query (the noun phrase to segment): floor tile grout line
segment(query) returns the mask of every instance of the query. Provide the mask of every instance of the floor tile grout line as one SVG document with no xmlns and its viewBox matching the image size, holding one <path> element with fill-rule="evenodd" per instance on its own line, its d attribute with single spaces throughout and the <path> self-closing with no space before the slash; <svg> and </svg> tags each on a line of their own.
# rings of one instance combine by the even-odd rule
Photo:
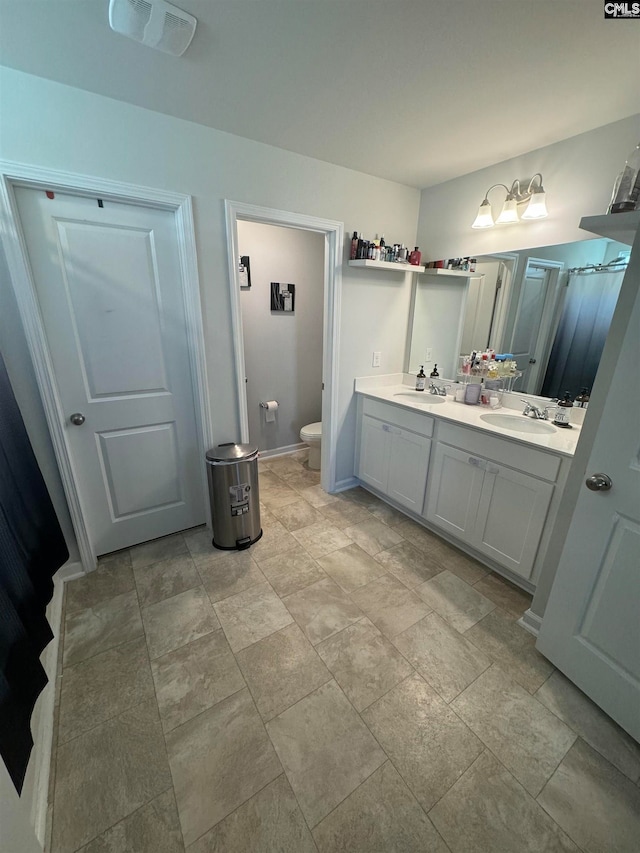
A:
<svg viewBox="0 0 640 853">
<path fill-rule="evenodd" d="M 327 819 L 333 814 L 353 795 L 365 784 L 370 780 L 372 776 L 383 768 L 388 762 L 398 772 L 391 759 L 384 750 L 382 750 L 385 756 L 385 760 L 377 767 L 348 794 L 314 825 L 312 829 L 310 830 L 312 834 Z M 414 792 L 409 789 L 411 796 L 415 798 Z"/>
<path fill-rule="evenodd" d="M 242 687 L 241 687 L 209 706 L 203 709 L 197 713 L 173 727 L 167 730 L 165 730 L 163 725 L 163 734 L 165 738 L 165 747 L 166 745 L 166 736 L 172 734 L 182 727 L 190 723 L 215 708 L 223 702 L 248 688 L 246 680 Z M 161 725 L 164 718 L 160 714 L 160 719 Z M 244 680 L 244 675 L 241 673 Z"/>
<path fill-rule="evenodd" d="M 439 615 L 432 610 L 415 623 L 393 637 L 388 637 L 389 640 L 403 657 L 405 658 L 418 674 L 439 697 L 444 703 L 448 706 L 469 687 L 494 664 L 493 661 L 467 685 L 455 695 L 449 702 L 441 693 L 410 659 L 404 654 L 394 641 L 403 634 L 410 630 L 435 613 L 435 615 Z"/>
<path fill-rule="evenodd" d="M 565 754 L 537 796 L 532 795 L 514 774 L 495 753 L 488 745 L 485 749 L 511 778 L 515 783 L 547 816 L 556 827 L 572 841 L 581 852 L 583 849 L 570 835 L 548 812 L 544 806 L 538 799 L 547 785 L 553 775 L 566 756 Z"/>
<path fill-rule="evenodd" d="M 175 787 L 175 779 L 169 756 L 169 751 L 167 741 L 167 733 L 164 728 L 163 718 L 160 711 L 160 706 L 158 698 L 156 682 L 153 671 L 153 667 L 151 664 L 151 657 L 145 631 L 145 642 L 147 642 L 147 651 L 149 659 L 154 694 L 162 738 L 163 740 L 167 765 L 172 784 L 172 788 L 178 816 L 178 822 L 182 839 L 183 846 L 186 850 L 186 845 L 181 817 Z"/>
<path fill-rule="evenodd" d="M 544 804 L 538 800 L 551 780 L 566 757 L 566 754 L 565 754 L 551 775 L 537 795 L 533 798 L 536 803 L 544 812 L 553 823 L 568 837 L 573 841 L 580 851 L 585 850 L 573 837 L 567 830 L 562 827 L 548 811 Z M 572 746 L 570 750 L 577 741 L 581 739 L 579 735 L 577 739 Z"/>
<path fill-rule="evenodd" d="M 73 853 L 78 853 L 84 849 L 87 846 L 92 843 L 105 834 L 132 817 L 156 799 L 171 791 L 174 793 L 174 802 L 175 800 L 175 793 L 172 785 L 160 792 L 143 803 L 133 811 L 127 814 L 106 828 L 102 830 L 90 839 L 86 841 L 73 851 Z"/>
<path fill-rule="evenodd" d="M 557 714 L 553 709 L 549 707 L 537 697 L 537 693 L 549 680 L 556 671 L 561 672 L 554 668 L 554 670 L 532 696 L 545 708 L 562 723 L 575 733 L 578 739 L 582 740 L 588 746 L 600 755 L 603 759 L 625 778 L 635 785 L 640 785 L 640 776 L 636 781 L 628 776 L 626 772 L 622 770 L 613 763 L 608 756 L 603 753 L 599 748 L 591 743 L 570 723 Z M 587 701 L 592 702 L 584 693 Z"/>
<path fill-rule="evenodd" d="M 526 690 L 521 685 L 500 667 L 498 663 L 494 662 L 489 666 L 455 697 L 448 703 L 450 708 L 456 715 L 473 733 L 483 744 L 487 750 L 492 751 L 490 746 L 484 740 L 480 734 L 475 730 L 473 726 L 464 720 L 453 705 L 453 702 L 457 699 L 479 679 L 488 672 L 491 668 L 495 667 L 504 675 L 523 690 Z M 543 786 L 544 788 L 553 774 L 554 774 L 566 756 L 566 755 L 580 737 L 573 729 L 557 717 L 576 737 L 557 763 L 554 769 Z M 497 756 L 494 756 L 511 774 L 533 799 L 537 799 L 541 791 L 534 797 L 515 776 Z M 526 691 L 529 698 L 535 699 L 535 697 Z M 538 699 L 537 704 L 545 707 Z"/>
<path fill-rule="evenodd" d="M 306 825 L 306 819 L 305 819 L 294 792 L 283 767 L 282 771 L 273 779 L 267 782 L 260 788 L 243 801 L 231 811 L 209 827 L 199 836 L 190 843 L 189 848 L 201 840 L 214 829 L 237 812 L 251 800 L 263 791 L 270 785 L 277 781 L 282 775 L 291 789 Z"/>
<path fill-rule="evenodd" d="M 428 817 L 433 821 L 430 816 L 431 813 L 444 798 L 460 781 L 464 775 L 470 771 L 473 767 L 485 754 L 490 751 L 486 745 L 481 740 L 482 747 L 483 747 L 481 751 L 450 786 L 437 799 L 429 809 L 423 809 Z M 442 836 L 445 841 L 447 840 Z"/>
<path fill-rule="evenodd" d="M 401 769 L 397 766 L 392 757 L 388 755 L 388 754 L 382 745 L 379 741 L 375 734 L 364 718 L 361 713 L 359 715 L 362 722 L 369 731 L 382 751 L 387 757 L 387 759 L 391 764 L 394 768 L 405 785 L 410 792 L 431 824 L 434 828 L 438 835 L 445 840 L 431 820 L 429 816 L 429 811 L 424 808 L 420 802 L 412 786 L 402 773 Z M 392 690 L 398 687 L 409 679 L 414 677 L 415 674 L 417 674 L 422 680 L 423 676 L 419 673 L 413 673 L 413 674 L 408 676 L 396 685 Z M 456 780 L 452 784 L 448 789 L 446 793 L 453 787 L 461 777 L 469 768 L 478 759 L 474 759 L 474 760 Z M 483 752 L 486 748 L 482 741 L 479 739 L 483 747 Z M 379 701 L 385 697 L 379 697 Z M 386 695 L 392 691 L 387 691 Z M 448 849 L 449 845 L 445 842 Z M 430 687 L 432 685 L 427 685 Z M 375 769 L 380 769 L 379 767 Z M 384 765 L 380 765 L 380 767 L 382 766 Z M 442 797 L 438 798 L 441 799 Z M 438 697 L 441 698 L 443 697 Z M 375 703 L 370 703 L 373 704 Z M 365 710 L 367 709 L 362 709 Z"/>
<path fill-rule="evenodd" d="M 136 635 L 116 644 L 115 645 L 100 649 L 93 654 L 87 657 L 73 663 L 65 665 L 63 659 L 62 672 L 62 677 L 64 677 L 64 673 L 71 668 L 87 662 L 102 654 L 112 651 L 138 639 L 145 638 L 144 627 L 142 633 Z"/>
</svg>

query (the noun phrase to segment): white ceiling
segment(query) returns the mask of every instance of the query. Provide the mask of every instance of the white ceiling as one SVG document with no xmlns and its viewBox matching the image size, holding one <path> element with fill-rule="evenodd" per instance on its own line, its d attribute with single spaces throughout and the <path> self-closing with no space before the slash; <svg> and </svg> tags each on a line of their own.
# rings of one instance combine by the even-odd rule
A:
<svg viewBox="0 0 640 853">
<path fill-rule="evenodd" d="M 343 166 L 417 187 L 429 186 L 640 112 L 640 22 L 603 19 L 603 0 L 226 0 L 176 0 L 176 4 L 199 19 L 194 41 L 180 59 L 147 48 L 109 30 L 107 0 L 0 0 L 0 64 Z"/>
</svg>

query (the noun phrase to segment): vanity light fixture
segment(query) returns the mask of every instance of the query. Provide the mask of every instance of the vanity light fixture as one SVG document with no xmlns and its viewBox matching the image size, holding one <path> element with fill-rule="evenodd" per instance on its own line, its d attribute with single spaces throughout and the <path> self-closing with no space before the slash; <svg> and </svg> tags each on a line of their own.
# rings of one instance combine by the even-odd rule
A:
<svg viewBox="0 0 640 853">
<path fill-rule="evenodd" d="M 542 177 L 541 173 L 536 173 L 531 179 L 526 190 L 522 190 L 518 180 L 514 180 L 510 188 L 500 183 L 492 185 L 487 191 L 484 199 L 479 208 L 478 213 L 471 227 L 478 229 L 491 227 L 495 224 L 513 224 L 519 221 L 517 206 L 528 202 L 527 208 L 520 218 L 527 220 L 545 218 L 548 214 L 545 201 L 546 195 L 542 183 Z M 500 214 L 494 223 L 491 206 L 488 198 L 489 192 L 496 187 L 501 187 L 505 189 L 507 194 Z"/>
</svg>

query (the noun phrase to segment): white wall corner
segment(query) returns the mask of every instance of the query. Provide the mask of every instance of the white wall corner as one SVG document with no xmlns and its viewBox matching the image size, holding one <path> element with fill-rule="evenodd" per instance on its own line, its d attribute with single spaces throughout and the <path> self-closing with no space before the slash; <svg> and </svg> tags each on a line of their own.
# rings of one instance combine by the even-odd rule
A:
<svg viewBox="0 0 640 853">
<path fill-rule="evenodd" d="M 517 624 L 534 636 L 537 637 L 542 624 L 542 618 L 536 614 L 529 608 L 518 621 L 517 619 Z"/>
</svg>

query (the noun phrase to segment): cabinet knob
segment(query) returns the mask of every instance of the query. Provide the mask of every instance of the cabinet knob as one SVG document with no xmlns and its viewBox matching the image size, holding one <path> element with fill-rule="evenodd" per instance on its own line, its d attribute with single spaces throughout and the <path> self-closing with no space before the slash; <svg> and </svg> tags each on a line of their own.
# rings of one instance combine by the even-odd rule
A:
<svg viewBox="0 0 640 853">
<path fill-rule="evenodd" d="M 469 456 L 468 459 L 469 464 L 476 467 L 483 468 L 486 466 L 486 462 L 483 460 L 473 456 Z"/>
</svg>

